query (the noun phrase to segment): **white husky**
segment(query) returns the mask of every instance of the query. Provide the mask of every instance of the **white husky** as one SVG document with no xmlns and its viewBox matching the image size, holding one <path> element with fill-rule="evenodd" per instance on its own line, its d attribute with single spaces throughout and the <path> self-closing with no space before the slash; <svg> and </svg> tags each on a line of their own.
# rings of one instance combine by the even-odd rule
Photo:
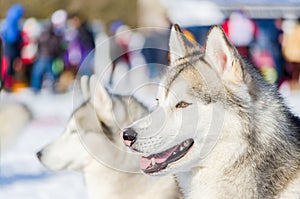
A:
<svg viewBox="0 0 300 199">
<path fill-rule="evenodd" d="M 180 198 L 179 190 L 172 175 L 164 178 L 158 178 L 150 177 L 134 171 L 139 171 L 138 167 L 139 163 L 138 157 L 134 157 L 131 153 L 125 153 L 126 149 L 121 141 L 119 137 L 119 129 L 127 125 L 134 120 L 140 118 L 147 113 L 146 108 L 134 98 L 129 96 L 111 95 L 99 84 L 96 90 L 90 94 L 83 88 L 84 95 L 91 95 L 91 97 L 73 112 L 71 119 L 68 123 L 64 133 L 58 139 L 41 150 L 37 155 L 42 163 L 48 168 L 54 170 L 78 170 L 83 172 L 85 179 L 89 195 L 91 199 L 121 199 L 173 199 Z M 83 83 L 82 87 L 86 87 Z"/>
<path fill-rule="evenodd" d="M 208 34 L 205 51 L 182 35 L 179 26 L 175 25 L 170 37 L 171 66 L 169 71 L 164 78 L 158 94 L 158 106 L 150 115 L 135 122 L 123 132 L 124 143 L 133 150 L 144 153 L 141 162 L 141 169 L 150 175 L 175 174 L 186 199 L 195 199 L 254 198 L 268 199 L 275 198 L 300 199 L 300 119 L 292 114 L 284 104 L 276 88 L 264 81 L 261 75 L 254 68 L 243 61 L 237 51 L 230 43 L 221 28 L 217 26 L 213 27 Z"/>
</svg>

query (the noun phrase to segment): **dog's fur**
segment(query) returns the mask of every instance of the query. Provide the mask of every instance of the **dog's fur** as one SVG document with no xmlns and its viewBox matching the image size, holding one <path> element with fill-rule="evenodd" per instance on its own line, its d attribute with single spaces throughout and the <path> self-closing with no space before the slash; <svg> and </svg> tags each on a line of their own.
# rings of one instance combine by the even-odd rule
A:
<svg viewBox="0 0 300 199">
<path fill-rule="evenodd" d="M 4 150 L 8 148 L 15 142 L 22 131 L 31 120 L 32 118 L 32 114 L 28 107 L 24 104 L 15 102 L 11 103 L 6 102 L 2 101 L 1 103 L 0 110 L 0 119 L 1 123 L 0 128 L 0 150 Z"/>
<path fill-rule="evenodd" d="M 139 171 L 139 157 L 133 157 L 132 153 L 125 153 L 126 149 L 120 139 L 119 134 L 120 129 L 131 122 L 147 114 L 147 109 L 132 96 L 111 95 L 99 84 L 94 93 L 89 93 L 85 77 L 82 80 L 82 88 L 85 98 L 88 98 L 81 106 L 74 111 L 70 120 L 63 134 L 58 139 L 47 146 L 39 152 L 40 161 L 48 168 L 52 170 L 78 170 L 83 172 L 85 179 L 89 195 L 91 199 L 109 198 L 112 199 L 148 199 L 152 198 L 167 199 L 179 198 L 180 195 L 178 187 L 173 176 L 167 176 L 164 178 L 154 178 L 137 172 L 133 174 L 133 171 Z M 92 83 L 91 90 L 93 90 L 95 83 Z M 93 82 L 93 76 L 90 82 Z M 87 97 L 91 94 L 91 98 Z"/>
<path fill-rule="evenodd" d="M 180 27 L 175 25 L 171 32 L 170 43 L 171 66 L 162 81 L 158 95 L 158 107 L 149 115 L 135 122 L 123 131 L 123 135 L 130 130 L 136 132 L 136 139 L 129 144 L 125 139 L 125 144 L 149 157 L 154 157 L 160 152 L 191 138 L 195 141 L 188 152 L 180 159 L 155 172 L 149 172 L 153 175 L 161 175 L 174 172 L 186 199 L 207 198 L 264 198 L 289 198 L 300 199 L 300 121 L 298 117 L 294 116 L 286 106 L 275 87 L 264 81 L 262 77 L 253 66 L 244 62 L 233 45 L 229 42 L 222 29 L 218 26 L 214 26 L 208 34 L 205 51 L 181 34 Z"/>
</svg>

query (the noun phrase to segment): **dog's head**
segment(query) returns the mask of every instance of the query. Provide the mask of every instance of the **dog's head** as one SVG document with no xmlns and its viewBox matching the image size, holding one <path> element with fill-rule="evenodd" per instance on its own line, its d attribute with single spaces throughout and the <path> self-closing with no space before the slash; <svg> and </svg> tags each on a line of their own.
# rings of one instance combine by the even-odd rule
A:
<svg viewBox="0 0 300 199">
<path fill-rule="evenodd" d="M 37 153 L 37 155 L 43 165 L 52 170 L 63 170 L 67 169 L 72 170 L 79 170 L 85 167 L 91 160 L 91 156 L 86 148 L 86 144 L 93 145 L 95 146 L 102 139 L 106 139 L 101 131 L 97 135 L 98 129 L 98 122 L 94 115 L 94 110 L 92 105 L 88 100 L 76 110 L 72 114 L 63 133 L 60 137 L 45 147 Z"/>
<path fill-rule="evenodd" d="M 120 142 L 119 135 L 120 130 L 133 121 L 147 114 L 147 109 L 141 104 L 137 102 L 135 98 L 128 96 L 123 96 L 111 94 L 100 84 L 95 85 L 94 79 L 94 75 L 90 81 L 90 85 L 88 85 L 88 80 L 85 76 L 81 80 L 81 85 L 84 97 L 86 101 L 74 111 L 62 135 L 57 139 L 42 149 L 37 155 L 41 162 L 48 168 L 52 170 L 80 170 L 84 168 L 93 160 L 103 163 L 102 166 L 113 167 L 118 164 L 122 164 L 118 161 L 123 159 L 124 145 Z M 127 114 L 131 114 L 130 118 Z M 99 169 L 101 165 L 99 164 Z"/>
<path fill-rule="evenodd" d="M 228 40 L 223 31 L 219 26 L 212 27 L 207 36 L 206 47 L 204 50 L 194 42 L 187 39 L 182 33 L 178 25 L 175 25 L 171 31 L 170 42 L 170 55 L 171 61 L 169 70 L 161 82 L 157 97 L 157 108 L 149 115 L 135 122 L 123 131 L 122 135 L 125 145 L 129 146 L 132 150 L 140 152 L 144 155 L 141 159 L 141 169 L 146 173 L 154 175 L 169 173 L 175 173 L 189 170 L 197 165 L 206 164 L 204 160 L 217 144 L 221 135 L 223 139 L 230 134 L 223 135 L 225 129 L 232 128 L 232 132 L 240 130 L 240 124 L 236 118 L 240 117 L 239 113 L 243 108 L 250 100 L 249 94 L 245 81 L 246 77 L 243 72 L 243 62 L 236 50 Z"/>
</svg>

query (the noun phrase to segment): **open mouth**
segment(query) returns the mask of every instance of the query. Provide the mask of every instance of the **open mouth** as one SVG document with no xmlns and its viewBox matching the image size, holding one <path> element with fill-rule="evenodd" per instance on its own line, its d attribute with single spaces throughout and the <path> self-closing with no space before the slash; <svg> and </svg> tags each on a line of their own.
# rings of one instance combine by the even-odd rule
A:
<svg viewBox="0 0 300 199">
<path fill-rule="evenodd" d="M 158 172 L 164 169 L 168 166 L 168 164 L 172 163 L 180 159 L 185 156 L 194 143 L 194 139 L 187 139 L 181 143 L 162 152 L 161 153 L 153 154 L 147 157 L 142 156 L 141 160 L 140 165 L 142 171 L 149 174 Z"/>
</svg>

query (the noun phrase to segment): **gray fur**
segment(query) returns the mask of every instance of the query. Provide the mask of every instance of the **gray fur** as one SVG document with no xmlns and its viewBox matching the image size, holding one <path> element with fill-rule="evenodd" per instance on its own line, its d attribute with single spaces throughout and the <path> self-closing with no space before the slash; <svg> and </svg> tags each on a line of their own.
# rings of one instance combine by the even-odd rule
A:
<svg viewBox="0 0 300 199">
<path fill-rule="evenodd" d="M 300 121 L 298 117 L 294 116 L 285 104 L 276 87 L 264 81 L 261 75 L 252 65 L 248 64 L 235 52 L 243 71 L 245 84 L 249 90 L 250 100 L 246 99 L 236 94 L 224 83 L 224 89 L 213 95 L 209 92 L 204 92 L 212 89 L 205 89 L 205 86 L 197 87 L 192 88 L 195 96 L 207 103 L 212 103 L 216 101 L 222 102 L 224 106 L 236 112 L 240 115 L 240 119 L 244 124 L 244 130 L 242 133 L 248 144 L 247 152 L 237 159 L 233 165 L 225 170 L 227 176 L 236 176 L 247 167 L 252 171 L 252 176 L 257 184 L 253 185 L 256 198 L 273 198 L 279 194 L 296 176 L 300 169 Z M 172 80 L 170 84 L 185 70 L 189 70 L 194 65 L 202 67 L 209 63 L 199 55 L 198 63 L 187 61 L 180 63 L 180 65 L 175 67 L 177 70 L 175 74 L 167 77 Z M 181 60 L 189 60 L 189 56 Z"/>
<path fill-rule="evenodd" d="M 240 142 L 244 144 L 245 150 L 232 160 L 227 159 L 221 171 L 215 171 L 221 173 L 214 183 L 216 192 L 220 195 L 215 194 L 214 197 L 219 198 L 285 198 L 282 194 L 286 194 L 288 188 L 294 181 L 299 188 L 293 189 L 298 198 L 300 198 L 300 119 L 292 114 L 288 107 L 285 104 L 276 87 L 266 82 L 258 71 L 251 65 L 246 63 L 230 43 L 221 29 L 216 27 L 212 28 L 222 33 L 223 40 L 227 49 L 223 52 L 230 54 L 232 61 L 230 64 L 233 75 L 226 79 L 218 70 L 223 70 L 212 64 L 212 62 L 209 57 L 193 44 L 179 36 L 182 47 L 181 52 L 186 51 L 185 55 L 172 62 L 169 70 L 162 81 L 166 83 L 165 99 L 169 95 L 169 91 L 174 85 L 176 81 L 182 81 L 179 77 L 185 79 L 189 88 L 187 93 L 197 99 L 199 103 L 206 105 L 220 103 L 226 110 L 226 111 L 235 115 L 242 128 L 236 135 Z M 162 134 L 155 135 L 147 140 L 143 138 L 144 132 L 151 133 L 152 125 L 147 126 L 143 125 L 147 119 L 141 119 L 129 127 L 137 131 L 137 139 L 131 147 L 132 149 L 147 153 L 152 150 L 153 153 L 157 153 L 155 146 L 159 144 L 162 138 Z M 197 173 L 199 178 L 205 172 L 200 166 L 192 168 L 192 173 Z M 191 176 L 190 185 L 198 183 L 192 178 L 196 176 L 189 174 L 179 174 L 179 179 L 183 179 L 187 176 Z M 185 197 L 192 199 L 199 198 L 200 196 L 195 197 L 196 190 L 191 187 L 191 191 Z M 184 190 L 188 185 L 182 185 L 179 181 Z M 208 187 L 198 187 L 204 190 Z M 184 165 L 183 160 L 178 164 Z M 173 169 L 172 164 L 168 171 Z M 200 186 L 209 186 L 204 183 Z M 226 129 L 227 133 L 231 129 Z M 231 151 L 233 155 L 236 151 Z M 142 124 L 143 128 L 139 128 Z M 237 136 L 241 135 L 241 139 Z M 204 179 L 197 179 L 200 181 Z"/>
</svg>

